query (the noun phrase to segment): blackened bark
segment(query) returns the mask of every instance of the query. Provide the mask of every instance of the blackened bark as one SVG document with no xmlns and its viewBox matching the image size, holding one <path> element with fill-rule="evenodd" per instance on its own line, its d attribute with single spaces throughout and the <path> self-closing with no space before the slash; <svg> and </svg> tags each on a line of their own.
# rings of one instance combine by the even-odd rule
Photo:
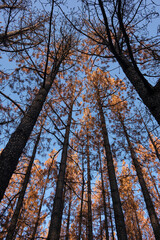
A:
<svg viewBox="0 0 160 240">
<path fill-rule="evenodd" d="M 38 145 L 40 140 L 40 136 L 42 131 L 42 126 L 41 129 L 37 137 L 37 138 L 32 154 L 27 170 L 25 176 L 23 183 L 22 188 L 19 195 L 15 210 L 10 222 L 9 228 L 7 229 L 7 233 L 6 240 L 13 240 L 13 238 L 15 238 L 16 231 L 16 227 L 19 215 L 20 215 L 20 212 L 23 205 L 23 202 L 25 194 L 30 177 L 31 171 L 35 157 Z"/>
<path fill-rule="evenodd" d="M 118 240 L 126 240 L 128 239 L 127 236 L 126 228 L 124 219 L 124 215 L 122 209 L 118 187 L 113 160 L 111 149 L 108 136 L 104 114 L 100 97 L 98 89 L 97 90 L 97 103 L 99 111 L 100 119 L 100 123 L 102 131 L 103 140 L 104 142 L 104 146 L 106 154 L 106 158 L 108 171 L 109 181 L 110 183 L 111 193 L 113 204 L 114 213 L 116 226 Z"/>
<path fill-rule="evenodd" d="M 48 235 L 47 240 L 58 240 L 60 237 L 61 224 L 63 211 L 64 205 L 64 195 L 65 177 L 66 168 L 67 158 L 67 153 L 69 142 L 69 136 L 72 117 L 72 116 L 73 102 L 71 105 L 66 128 L 66 132 L 65 134 L 63 148 L 60 167 L 57 183 L 56 186 L 56 192 L 55 194 L 53 208 L 51 217 L 51 221 Z"/>
<path fill-rule="evenodd" d="M 42 109 L 44 103 L 54 81 L 57 74 L 59 70 L 59 68 L 62 62 L 65 58 L 65 54 L 63 54 L 61 58 L 54 64 L 52 71 L 50 75 L 46 81 L 44 87 L 41 87 L 38 93 L 32 103 L 30 107 L 22 119 L 21 122 L 15 131 L 11 136 L 8 143 L 2 152 L 0 156 L 0 202 L 2 199 L 4 194 L 7 187 L 9 183 L 9 181 L 16 168 L 19 159 L 27 142 L 39 115 Z"/>
<path fill-rule="evenodd" d="M 133 56 L 131 47 L 129 42 L 129 38 L 125 29 L 124 28 L 120 13 L 120 9 L 119 10 L 117 14 L 118 14 L 119 22 L 128 50 L 129 57 L 128 58 L 121 52 L 116 47 L 113 43 L 111 33 L 108 22 L 107 16 L 103 5 L 103 1 L 102 0 L 98 0 L 100 6 L 104 21 L 108 38 L 107 45 L 107 46 L 111 53 L 112 53 L 123 70 L 123 71 L 131 83 L 132 83 L 143 102 L 148 108 L 153 116 L 154 116 L 160 126 L 160 90 L 159 85 L 158 83 L 155 87 L 151 86 L 147 80 L 140 71 Z M 120 8 L 121 2 L 122 1 L 118 1 L 118 7 Z"/>
<path fill-rule="evenodd" d="M 135 168 L 138 178 L 141 188 L 146 205 L 147 210 L 150 218 L 151 223 L 155 237 L 156 240 L 159 240 L 160 238 L 160 226 L 159 222 L 154 206 L 151 198 L 145 181 L 143 176 L 143 172 L 139 163 L 135 152 L 131 142 L 128 134 L 127 131 L 126 127 L 122 118 L 119 112 L 119 120 L 123 129 L 128 145 L 132 159 L 133 164 Z"/>
<path fill-rule="evenodd" d="M 109 236 L 108 225 L 107 214 L 106 201 L 106 197 L 103 178 L 102 162 L 101 157 L 100 150 L 98 147 L 98 151 L 100 166 L 101 180 L 102 186 L 102 190 L 103 204 L 105 219 L 105 226 L 106 240 L 109 240 Z"/>
</svg>

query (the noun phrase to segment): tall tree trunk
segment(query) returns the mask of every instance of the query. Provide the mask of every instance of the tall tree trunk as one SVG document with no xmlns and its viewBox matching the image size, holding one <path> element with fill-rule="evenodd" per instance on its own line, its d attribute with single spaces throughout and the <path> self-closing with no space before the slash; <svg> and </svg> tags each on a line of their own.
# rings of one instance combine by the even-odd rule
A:
<svg viewBox="0 0 160 240">
<path fill-rule="evenodd" d="M 82 150 L 82 186 L 81 201 L 80 213 L 79 220 L 79 225 L 78 236 L 78 240 L 81 240 L 81 235 L 82 223 L 82 219 L 83 207 L 84 193 L 84 188 L 85 184 L 84 177 L 84 165 L 83 152 L 83 148 Z"/>
<path fill-rule="evenodd" d="M 69 230 L 70 220 L 71 210 L 72 196 L 72 190 L 70 187 L 69 194 L 69 201 L 68 214 L 67 221 L 66 236 L 66 240 L 69 240 Z"/>
<path fill-rule="evenodd" d="M 87 185 L 88 201 L 88 227 L 87 232 L 88 238 L 86 239 L 91 240 L 93 240 L 92 223 L 92 215 L 91 200 L 91 184 L 90 180 L 91 182 L 90 167 L 90 160 L 89 145 L 89 141 L 88 128 L 87 131 L 87 144 L 86 148 L 87 160 Z"/>
<path fill-rule="evenodd" d="M 108 136 L 104 114 L 100 97 L 98 87 L 97 90 L 97 103 L 99 111 L 100 119 L 100 123 L 102 131 L 102 133 L 106 155 L 107 164 L 109 180 L 110 184 L 112 200 L 113 201 L 113 205 L 115 220 L 116 228 L 117 232 L 117 236 L 119 240 L 127 240 L 127 235 L 125 223 L 120 198 L 117 181 L 116 178 L 115 170 L 113 160 L 112 154 L 109 141 Z"/>
<path fill-rule="evenodd" d="M 7 233 L 6 240 L 13 240 L 13 238 L 15 238 L 16 231 L 16 227 L 19 215 L 23 204 L 25 192 L 26 192 L 27 187 L 30 177 L 31 171 L 35 157 L 38 145 L 40 140 L 40 136 L 43 128 L 43 124 L 42 126 L 36 140 L 35 144 L 30 161 L 27 169 L 23 183 L 22 188 L 20 192 L 16 206 L 14 213 L 10 222 L 9 228 L 7 229 Z"/>
<path fill-rule="evenodd" d="M 126 127 L 120 113 L 119 114 L 119 120 L 121 124 L 126 138 L 131 155 L 133 164 L 135 168 L 138 178 L 141 188 L 146 205 L 146 206 L 150 219 L 153 230 L 156 240 L 159 240 L 160 238 L 160 226 L 157 215 L 155 211 L 153 203 L 148 190 L 147 187 L 146 183 L 144 179 L 142 170 L 133 147 L 128 134 L 127 131 Z"/>
<path fill-rule="evenodd" d="M 18 163 L 19 158 L 21 155 L 26 144 L 35 124 L 40 113 L 49 91 L 50 90 L 52 85 L 59 70 L 61 64 L 65 57 L 65 54 L 62 54 L 61 58 L 56 62 L 55 62 L 50 75 L 45 81 L 45 86 L 42 86 L 39 91 L 28 110 L 27 111 L 21 121 L 21 122 L 15 131 L 11 136 L 8 143 L 2 152 L 0 156 L 0 202 L 2 198 L 9 183 L 10 179 L 15 170 Z"/>
<path fill-rule="evenodd" d="M 127 48 L 128 52 L 128 56 L 126 58 L 126 53 L 122 52 L 123 51 L 120 52 L 113 42 L 113 38 L 111 35 L 111 30 L 110 30 L 108 21 L 107 17 L 102 0 L 98 0 L 101 11 L 103 16 L 104 22 L 106 29 L 108 40 L 106 38 L 106 45 L 110 51 L 112 53 L 123 70 L 123 71 L 131 83 L 132 83 L 143 102 L 149 109 L 152 114 L 160 125 L 160 96 L 159 81 L 158 84 L 154 87 L 152 87 L 147 80 L 140 71 L 137 65 L 135 58 L 134 58 L 128 35 L 125 29 L 124 24 L 122 18 L 122 14 L 121 12 L 123 7 L 122 6 L 122 1 L 118 1 L 116 14 L 117 12 L 117 18 L 119 22 L 121 31 L 122 31 L 123 35 Z"/>
<path fill-rule="evenodd" d="M 63 211 L 64 205 L 64 196 L 63 196 L 65 181 L 65 177 L 67 158 L 67 153 L 69 142 L 69 136 L 71 123 L 72 115 L 73 104 L 72 102 L 69 112 L 68 118 L 65 135 L 64 139 L 62 155 L 61 160 L 60 168 L 57 182 L 56 187 L 56 192 L 55 194 L 53 208 L 51 217 L 51 221 L 49 229 L 47 240 L 58 240 L 60 237 L 61 224 Z"/>
<path fill-rule="evenodd" d="M 98 146 L 98 151 L 100 166 L 101 180 L 102 186 L 102 190 L 103 204 L 105 219 L 105 226 L 106 240 L 109 240 L 109 236 L 108 225 L 107 214 L 106 201 L 106 197 L 104 185 L 103 176 L 102 163 L 100 151 L 99 147 Z"/>
</svg>

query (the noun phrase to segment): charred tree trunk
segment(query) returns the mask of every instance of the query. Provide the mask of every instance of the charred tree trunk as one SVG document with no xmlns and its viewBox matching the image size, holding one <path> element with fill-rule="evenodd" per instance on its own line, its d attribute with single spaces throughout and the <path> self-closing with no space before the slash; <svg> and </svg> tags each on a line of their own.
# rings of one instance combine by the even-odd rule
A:
<svg viewBox="0 0 160 240">
<path fill-rule="evenodd" d="M 16 231 L 16 227 L 19 215 L 23 204 L 25 192 L 26 192 L 27 186 L 30 178 L 31 172 L 31 171 L 35 157 L 38 145 L 40 140 L 40 136 L 42 131 L 43 126 L 42 126 L 40 131 L 37 137 L 37 138 L 33 151 L 30 161 L 30 162 L 27 169 L 23 183 L 22 188 L 19 195 L 15 210 L 10 222 L 9 229 L 8 227 L 7 233 L 6 240 L 13 240 L 13 238 L 15 238 Z"/>
<path fill-rule="evenodd" d="M 21 155 L 26 144 L 35 124 L 42 109 L 44 103 L 53 83 L 58 72 L 61 64 L 65 57 L 68 53 L 69 49 L 66 53 L 62 54 L 61 58 L 55 62 L 50 75 L 45 81 L 45 85 L 41 87 L 38 93 L 32 103 L 30 107 L 25 114 L 21 121 L 21 122 L 15 131 L 11 136 L 8 143 L 2 152 L 0 156 L 0 202 L 2 198 L 9 183 L 10 179 L 15 170 L 18 163 L 19 158 Z"/>
<path fill-rule="evenodd" d="M 133 147 L 128 134 L 127 131 L 126 127 L 124 124 L 124 122 L 119 112 L 119 120 L 123 129 L 128 145 L 130 153 L 131 153 L 132 161 L 136 171 L 141 188 L 146 205 L 147 210 L 150 218 L 151 223 L 155 237 L 156 240 L 159 240 L 160 236 L 160 226 L 156 212 L 154 208 L 154 206 L 151 198 L 145 181 L 143 176 L 143 172 L 140 165 Z"/>
<path fill-rule="evenodd" d="M 106 154 L 106 158 L 108 171 L 109 181 L 110 183 L 111 193 L 113 204 L 115 220 L 117 233 L 117 236 L 119 240 L 127 240 L 127 234 L 126 229 L 123 212 L 122 209 L 118 187 L 114 165 L 113 160 L 112 154 L 109 141 L 108 136 L 104 114 L 100 97 L 98 88 L 97 90 L 97 102 L 100 118 L 100 123 L 102 131 L 103 140 L 104 142 L 104 146 Z"/>
<path fill-rule="evenodd" d="M 47 240 L 58 240 L 60 237 L 61 224 L 63 211 L 64 205 L 64 195 L 65 177 L 66 168 L 67 158 L 67 153 L 69 142 L 69 137 L 72 115 L 73 104 L 72 102 L 69 112 L 68 119 L 67 123 L 65 136 L 64 139 L 62 155 L 61 160 L 60 168 L 57 182 L 56 186 L 56 190 L 53 207 L 51 218 L 51 222 L 50 224 L 49 231 L 48 235 Z"/>
<path fill-rule="evenodd" d="M 159 82 L 153 87 L 142 74 L 138 67 L 135 59 L 133 55 L 133 52 L 131 47 L 129 38 L 124 25 L 123 20 L 122 14 L 123 10 L 122 1 L 117 1 L 117 10 L 116 12 L 119 25 L 125 42 L 127 47 L 128 52 L 127 55 L 119 49 L 119 39 L 117 42 L 118 46 L 117 48 L 113 41 L 113 35 L 112 37 L 107 17 L 102 0 L 98 0 L 99 4 L 101 10 L 108 39 L 106 39 L 106 45 L 110 51 L 112 53 L 123 70 L 123 71 L 131 83 L 132 83 L 143 102 L 148 108 L 159 124 L 160 126 L 160 91 Z"/>
</svg>

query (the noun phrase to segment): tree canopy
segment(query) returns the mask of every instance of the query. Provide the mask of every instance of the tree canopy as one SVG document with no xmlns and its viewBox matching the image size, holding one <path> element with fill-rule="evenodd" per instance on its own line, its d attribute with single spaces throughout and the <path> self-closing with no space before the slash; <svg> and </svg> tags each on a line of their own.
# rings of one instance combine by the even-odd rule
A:
<svg viewBox="0 0 160 240">
<path fill-rule="evenodd" d="M 158 23 L 160 6 L 157 0 L 115 0 L 65 1 L 55 0 L 49 1 L 1 0 L 0 5 L 1 16 L 0 21 L 0 55 L 1 65 L 0 69 L 1 83 L 0 97 L 1 117 L 0 121 L 1 131 L 0 180 L 0 239 L 13 240 L 23 239 L 72 240 L 82 239 L 91 240 L 119 240 L 130 239 L 137 240 L 154 239 L 159 240 L 160 233 L 159 212 L 160 197 L 159 184 L 160 139 L 159 134 L 160 116 L 159 27 Z"/>
</svg>

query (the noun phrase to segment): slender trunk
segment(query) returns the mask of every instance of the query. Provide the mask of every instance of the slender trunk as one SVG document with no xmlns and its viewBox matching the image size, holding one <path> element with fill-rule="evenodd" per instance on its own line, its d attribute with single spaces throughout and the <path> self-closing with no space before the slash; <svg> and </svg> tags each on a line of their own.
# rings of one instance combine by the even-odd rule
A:
<svg viewBox="0 0 160 240">
<path fill-rule="evenodd" d="M 52 213 L 51 217 L 51 221 L 49 229 L 49 233 L 47 239 L 48 240 L 58 240 L 60 237 L 61 224 L 63 211 L 64 205 L 64 193 L 65 177 L 66 167 L 67 157 L 67 153 L 69 142 L 69 137 L 71 122 L 72 116 L 73 102 L 71 105 L 67 123 L 65 136 L 64 139 L 63 150 L 62 154 L 60 168 L 57 183 L 56 187 L 56 191 L 54 201 Z"/>
<path fill-rule="evenodd" d="M 86 148 L 87 160 L 87 185 L 88 201 L 88 229 L 87 229 L 88 240 L 93 240 L 92 224 L 92 212 L 91 203 L 92 205 L 91 200 L 91 182 L 90 167 L 90 158 L 89 153 L 90 155 L 89 150 L 89 141 L 88 128 L 87 131 L 87 144 Z"/>
<path fill-rule="evenodd" d="M 113 160 L 112 154 L 108 137 L 108 133 L 107 131 L 105 119 L 102 106 L 101 100 L 100 98 L 98 88 L 97 91 L 97 101 L 99 112 L 100 117 L 100 121 L 102 132 L 104 144 L 104 148 L 105 148 L 107 164 L 109 180 L 110 183 L 111 193 L 113 204 L 115 220 L 117 233 L 117 236 L 119 240 L 127 240 L 127 235 L 125 223 L 120 198 L 117 181 L 116 178 L 115 170 Z"/>
<path fill-rule="evenodd" d="M 109 240 L 109 236 L 108 225 L 107 215 L 106 202 L 106 198 L 104 184 L 103 177 L 102 162 L 101 157 L 100 150 L 98 147 L 98 152 L 100 164 L 101 181 L 102 185 L 102 190 L 103 204 L 104 209 L 105 221 L 105 226 L 106 240 Z"/>
<path fill-rule="evenodd" d="M 68 213 L 67 222 L 66 235 L 66 240 L 69 240 L 69 230 L 70 220 L 71 210 L 72 196 L 72 191 L 70 187 L 69 198 L 69 202 Z"/>
<path fill-rule="evenodd" d="M 45 86 L 41 87 L 39 91 L 28 110 L 25 114 L 21 121 L 21 122 L 15 131 L 11 136 L 8 143 L 2 152 L 0 156 L 0 202 L 2 198 L 9 183 L 10 179 L 15 170 L 18 163 L 19 158 L 21 155 L 26 144 L 35 124 L 40 113 L 49 91 L 51 87 L 58 72 L 60 65 L 64 58 L 64 55 L 53 67 L 52 71 L 50 75 L 46 81 Z"/>
<path fill-rule="evenodd" d="M 84 180 L 84 166 L 83 153 L 82 154 L 82 188 L 81 203 L 80 211 L 79 222 L 79 231 L 77 232 L 79 232 L 78 236 L 78 240 L 81 240 L 81 234 L 82 224 L 82 220 L 83 206 L 84 192 L 85 181 Z M 83 150 L 81 151 L 83 152 Z"/>
<path fill-rule="evenodd" d="M 128 134 L 127 131 L 126 127 L 124 124 L 124 122 L 119 112 L 119 120 L 121 124 L 127 141 L 131 155 L 134 167 L 135 167 L 138 178 L 141 188 L 146 205 L 147 210 L 150 218 L 151 223 L 155 237 L 156 240 L 159 240 L 160 238 L 160 226 L 157 215 L 156 214 L 153 203 L 148 190 L 147 187 L 146 183 L 143 176 L 143 172 L 136 156 L 136 154 L 133 147 Z"/>
<path fill-rule="evenodd" d="M 42 126 L 38 135 L 37 138 L 32 154 L 29 165 L 28 166 L 23 183 L 22 188 L 20 192 L 16 206 L 14 213 L 10 222 L 9 228 L 7 229 L 7 233 L 6 240 L 13 240 L 14 236 L 15 238 L 16 231 L 16 227 L 18 219 L 23 203 L 24 197 L 27 187 L 30 177 L 31 171 L 35 157 L 38 145 L 40 140 L 40 136 L 42 131 L 43 126 Z"/>
</svg>

